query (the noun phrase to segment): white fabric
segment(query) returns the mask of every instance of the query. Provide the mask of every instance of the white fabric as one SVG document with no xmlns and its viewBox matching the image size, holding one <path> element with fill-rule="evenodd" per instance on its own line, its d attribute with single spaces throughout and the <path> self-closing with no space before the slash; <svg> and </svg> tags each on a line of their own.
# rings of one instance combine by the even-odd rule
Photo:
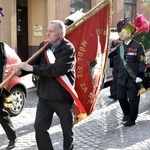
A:
<svg viewBox="0 0 150 150">
<path fill-rule="evenodd" d="M 138 83 L 142 82 L 142 79 L 138 77 L 136 77 L 136 83 Z"/>
<path fill-rule="evenodd" d="M 70 82 L 70 81 L 66 75 L 62 75 L 64 76 L 60 76 L 61 78 L 67 85 L 72 91 L 76 96 L 77 98 L 78 96 L 74 88 L 74 87 Z M 47 50 L 47 55 L 49 60 L 51 64 L 55 63 L 56 58 L 55 57 L 51 50 L 49 50 L 51 49 Z"/>
<path fill-rule="evenodd" d="M 50 49 L 47 50 L 47 55 L 49 60 L 51 64 L 54 64 L 56 59 L 54 55 Z"/>
</svg>

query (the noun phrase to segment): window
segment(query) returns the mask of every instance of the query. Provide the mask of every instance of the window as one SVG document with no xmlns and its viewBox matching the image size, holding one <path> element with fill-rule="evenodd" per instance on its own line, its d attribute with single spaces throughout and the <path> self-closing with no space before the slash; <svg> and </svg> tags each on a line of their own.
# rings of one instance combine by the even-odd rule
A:
<svg viewBox="0 0 150 150">
<path fill-rule="evenodd" d="M 124 16 L 125 18 L 129 18 L 131 21 L 132 22 L 136 16 L 136 4 L 134 0 L 125 0 L 124 7 Z"/>
<path fill-rule="evenodd" d="M 91 9 L 91 0 L 71 0 L 70 7 L 70 14 L 71 14 L 77 11 L 77 10 L 81 10 L 82 8 L 82 12 L 86 13 L 87 12 Z"/>
</svg>

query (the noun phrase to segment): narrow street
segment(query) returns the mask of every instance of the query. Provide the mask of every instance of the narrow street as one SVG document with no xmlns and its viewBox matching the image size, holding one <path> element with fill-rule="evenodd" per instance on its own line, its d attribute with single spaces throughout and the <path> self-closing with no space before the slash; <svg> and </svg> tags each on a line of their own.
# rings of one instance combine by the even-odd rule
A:
<svg viewBox="0 0 150 150">
<path fill-rule="evenodd" d="M 113 102 L 108 98 L 109 92 L 109 86 L 100 91 L 98 102 L 95 111 L 88 117 L 82 121 L 76 124 L 74 128 L 75 134 L 75 150 L 122 150 L 146 150 L 150 149 L 150 103 L 149 99 L 150 95 L 149 92 L 142 95 L 141 100 L 138 119 L 136 125 L 131 127 L 124 127 L 121 121 L 122 117 L 122 113 L 118 102 Z M 28 96 L 25 107 L 22 113 L 18 116 L 12 118 L 14 125 L 18 135 L 18 140 L 16 148 L 13 150 L 37 150 L 33 126 L 35 117 L 37 98 L 35 91 L 37 89 L 33 88 L 28 91 Z M 54 150 L 62 150 L 62 134 L 58 118 L 55 114 L 53 122 L 52 127 L 49 131 L 54 145 Z M 2 128 L 0 126 L 0 150 L 4 150 L 4 149 L 8 143 L 6 136 Z"/>
</svg>

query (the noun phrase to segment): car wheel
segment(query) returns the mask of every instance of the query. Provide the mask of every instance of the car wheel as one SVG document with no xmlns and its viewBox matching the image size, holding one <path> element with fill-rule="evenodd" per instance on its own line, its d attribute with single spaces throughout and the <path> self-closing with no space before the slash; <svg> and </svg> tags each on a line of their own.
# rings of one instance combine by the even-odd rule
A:
<svg viewBox="0 0 150 150">
<path fill-rule="evenodd" d="M 12 108 L 7 108 L 5 109 L 9 112 L 10 116 L 13 116 L 11 117 L 19 115 L 22 111 L 24 107 L 25 103 L 25 95 L 24 91 L 20 88 L 18 87 L 13 88 L 10 92 L 11 93 L 14 95 L 15 99 L 13 102 L 13 104 Z"/>
</svg>

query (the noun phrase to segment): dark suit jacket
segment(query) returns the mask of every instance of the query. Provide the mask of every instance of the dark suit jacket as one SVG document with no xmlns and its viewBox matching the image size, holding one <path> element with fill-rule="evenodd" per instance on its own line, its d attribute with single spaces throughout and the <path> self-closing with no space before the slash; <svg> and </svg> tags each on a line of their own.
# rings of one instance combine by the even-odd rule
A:
<svg viewBox="0 0 150 150">
<path fill-rule="evenodd" d="M 144 49 L 142 44 L 137 42 L 134 40 L 133 40 L 127 45 L 124 44 L 124 49 L 125 51 L 124 58 L 128 65 L 132 70 L 134 72 L 135 76 L 142 78 L 143 78 L 146 66 L 145 60 L 145 56 Z M 124 66 L 124 65 L 120 56 L 120 48 L 117 49 L 110 54 L 110 56 L 113 56 L 118 55 L 119 57 L 119 71 L 117 83 L 122 84 L 120 85 L 125 85 L 125 84 L 127 80 L 129 84 L 133 84 L 131 83 L 135 82 L 128 72 Z"/>
</svg>

